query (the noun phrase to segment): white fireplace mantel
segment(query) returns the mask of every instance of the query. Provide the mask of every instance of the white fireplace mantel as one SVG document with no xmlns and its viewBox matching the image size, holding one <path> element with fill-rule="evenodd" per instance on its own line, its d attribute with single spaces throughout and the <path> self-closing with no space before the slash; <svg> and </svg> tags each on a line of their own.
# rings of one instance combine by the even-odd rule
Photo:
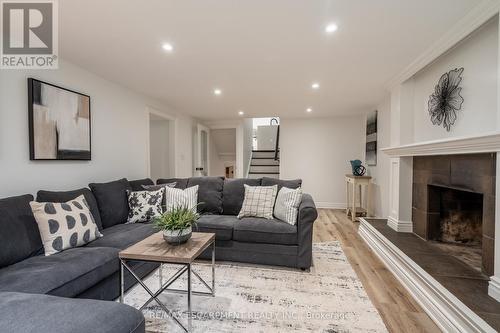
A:
<svg viewBox="0 0 500 333">
<path fill-rule="evenodd" d="M 380 149 L 385 153 L 391 157 L 426 156 L 435 155 L 466 154 L 477 153 L 500 152 L 500 132 L 495 132 L 477 136 L 460 137 L 456 138 L 436 140 L 385 148 Z"/>
</svg>

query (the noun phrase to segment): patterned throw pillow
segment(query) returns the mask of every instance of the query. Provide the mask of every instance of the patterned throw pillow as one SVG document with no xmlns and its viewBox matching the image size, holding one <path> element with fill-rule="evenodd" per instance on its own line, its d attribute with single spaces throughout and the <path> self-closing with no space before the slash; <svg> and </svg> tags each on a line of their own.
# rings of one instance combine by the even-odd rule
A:
<svg viewBox="0 0 500 333">
<path fill-rule="evenodd" d="M 297 224 L 298 209 L 302 199 L 302 193 L 303 193 L 301 188 L 293 189 L 282 187 L 277 196 L 275 205 L 274 210 L 274 216 L 278 219 L 293 225 Z"/>
<path fill-rule="evenodd" d="M 277 189 L 277 185 L 269 186 L 251 186 L 244 184 L 245 192 L 244 200 L 240 211 L 237 218 L 248 217 L 260 217 L 268 219 L 273 219 L 273 209 L 276 197 Z"/>
<path fill-rule="evenodd" d="M 168 187 L 165 187 L 166 213 L 167 212 L 171 211 L 175 208 L 182 207 L 192 208 L 196 213 L 197 208 L 198 196 L 198 191 L 199 185 L 184 189 L 180 189 Z"/>
<path fill-rule="evenodd" d="M 128 218 L 126 223 L 147 222 L 151 220 L 156 217 L 160 216 L 163 212 L 162 205 L 164 193 L 164 188 L 160 188 L 159 190 L 153 191 L 148 190 L 140 191 L 127 191 L 128 196 L 129 210 Z"/>
<path fill-rule="evenodd" d="M 171 183 L 160 184 L 154 185 L 142 185 L 142 188 L 146 190 L 153 191 L 158 190 L 165 187 L 169 187 L 174 188 L 177 184 L 177 182 L 173 182 Z"/>
<path fill-rule="evenodd" d="M 87 202 L 82 194 L 76 198 L 65 203 L 36 202 L 32 201 L 30 205 L 37 223 L 46 256 L 60 252 L 66 249 L 72 248 L 84 245 L 102 236 L 98 229 L 90 210 Z"/>
</svg>

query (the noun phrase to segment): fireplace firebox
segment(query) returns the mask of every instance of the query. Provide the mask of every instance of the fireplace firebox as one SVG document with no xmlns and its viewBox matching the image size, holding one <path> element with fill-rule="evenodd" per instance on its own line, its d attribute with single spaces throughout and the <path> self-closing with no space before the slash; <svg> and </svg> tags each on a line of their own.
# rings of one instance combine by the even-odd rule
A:
<svg viewBox="0 0 500 333">
<path fill-rule="evenodd" d="M 480 271 L 489 276 L 493 275 L 494 260 L 495 222 L 495 196 L 496 154 L 471 154 L 467 155 L 450 155 L 413 157 L 413 205 L 412 209 L 413 231 L 419 236 L 434 243 L 447 252 Z"/>
</svg>

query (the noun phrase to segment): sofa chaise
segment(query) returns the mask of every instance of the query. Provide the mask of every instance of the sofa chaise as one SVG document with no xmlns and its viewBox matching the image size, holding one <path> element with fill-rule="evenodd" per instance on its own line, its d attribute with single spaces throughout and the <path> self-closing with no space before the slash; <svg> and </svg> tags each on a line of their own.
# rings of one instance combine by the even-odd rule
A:
<svg viewBox="0 0 500 333">
<path fill-rule="evenodd" d="M 127 190 L 143 190 L 142 186 L 155 184 L 149 179 L 130 181 L 123 179 L 107 183 L 89 184 L 89 188 L 61 192 L 47 191 L 38 191 L 36 200 L 40 202 L 66 202 L 80 195 L 84 195 L 97 225 L 104 236 L 84 246 L 71 249 L 45 257 L 38 229 L 29 205 L 34 198 L 30 194 L 0 199 L 0 325 L 4 332 L 21 332 L 54 333 L 70 331 L 74 333 L 95 331 L 113 333 L 129 332 L 138 333 L 145 331 L 144 317 L 141 312 L 126 305 L 113 302 L 119 295 L 119 252 L 156 232 L 151 223 L 125 224 L 128 212 Z M 216 259 L 283 266 L 305 269 L 311 267 L 312 247 L 312 229 L 317 213 L 311 196 L 304 194 L 299 210 L 298 223 L 294 226 L 277 220 L 273 221 L 255 218 L 236 219 L 244 198 L 244 184 L 256 186 L 274 185 L 290 187 L 301 186 L 301 180 L 287 181 L 268 178 L 258 179 L 225 179 L 221 177 L 195 177 L 184 179 L 160 179 L 157 183 L 175 182 L 178 189 L 199 185 L 198 197 L 200 217 L 198 227 L 200 232 L 214 232 L 216 236 Z M 140 277 L 144 277 L 156 269 L 158 264 L 131 261 L 130 265 Z M 136 282 L 127 271 L 124 277 L 126 290 Z"/>
</svg>

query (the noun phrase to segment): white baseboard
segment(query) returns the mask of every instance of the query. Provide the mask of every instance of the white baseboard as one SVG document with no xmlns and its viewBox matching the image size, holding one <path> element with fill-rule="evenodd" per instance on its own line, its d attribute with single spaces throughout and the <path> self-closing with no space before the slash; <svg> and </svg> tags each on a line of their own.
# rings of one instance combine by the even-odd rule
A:
<svg viewBox="0 0 500 333">
<path fill-rule="evenodd" d="M 488 290 L 488 292 L 489 296 L 490 296 L 499 302 L 500 302 L 500 278 L 496 276 L 491 276 L 490 279 Z"/>
<path fill-rule="evenodd" d="M 402 284 L 443 332 L 496 332 L 495 330 L 417 264 L 387 239 L 376 229 L 362 218 L 360 220 L 359 234 L 379 258 L 383 261 L 386 266 Z"/>
<path fill-rule="evenodd" d="M 407 233 L 412 233 L 413 231 L 413 225 L 412 221 L 406 221 L 396 220 L 396 219 L 392 217 L 388 217 L 388 221 L 387 223 L 389 227 L 398 232 Z"/>
<path fill-rule="evenodd" d="M 346 203 L 341 203 L 323 202 L 315 202 L 317 208 L 330 209 L 346 209 L 347 206 Z"/>
</svg>

